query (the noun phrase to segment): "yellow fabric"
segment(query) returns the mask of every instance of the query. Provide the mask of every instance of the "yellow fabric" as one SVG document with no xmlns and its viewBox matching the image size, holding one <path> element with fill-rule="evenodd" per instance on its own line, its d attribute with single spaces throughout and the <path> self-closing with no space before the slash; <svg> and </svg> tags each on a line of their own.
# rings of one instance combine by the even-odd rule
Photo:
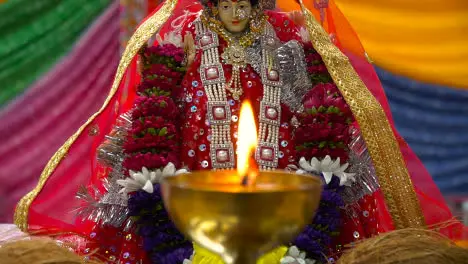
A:
<svg viewBox="0 0 468 264">
<path fill-rule="evenodd" d="M 194 264 L 224 264 L 220 257 L 195 244 L 194 245 L 195 255 L 192 262 Z M 284 256 L 287 251 L 287 247 L 281 247 L 267 254 L 258 260 L 257 264 L 275 264 L 280 263 L 281 258 Z"/>
<path fill-rule="evenodd" d="M 374 63 L 388 71 L 420 81 L 465 89 L 468 89 L 468 0 L 426 0 L 422 1 L 400 0 L 334 0 L 356 31 L 364 47 Z M 291 8 L 290 0 L 280 0 L 277 4 L 281 7 Z M 307 7 L 313 8 L 313 0 L 303 0 Z"/>
</svg>

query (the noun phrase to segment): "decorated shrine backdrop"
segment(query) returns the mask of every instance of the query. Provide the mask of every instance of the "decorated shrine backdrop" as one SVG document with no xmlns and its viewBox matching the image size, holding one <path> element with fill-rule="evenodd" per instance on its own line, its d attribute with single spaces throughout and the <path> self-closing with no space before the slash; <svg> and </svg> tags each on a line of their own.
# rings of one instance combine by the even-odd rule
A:
<svg viewBox="0 0 468 264">
<path fill-rule="evenodd" d="M 14 206 L 19 199 L 36 184 L 42 168 L 57 149 L 102 103 L 109 89 L 121 51 L 136 25 L 158 4 L 158 0 L 0 0 L 0 139 L 0 198 L 0 222 L 11 222 Z M 387 93 L 398 129 L 423 161 L 444 193 L 468 195 L 468 93 L 468 35 L 462 32 L 468 32 L 468 1 L 456 0 L 426 0 L 423 5 L 418 1 L 396 0 L 335 0 L 355 28 L 376 68 Z M 293 10 L 298 8 L 292 0 L 278 2 L 281 10 Z M 303 0 L 310 8 L 314 8 L 313 0 Z"/>
</svg>

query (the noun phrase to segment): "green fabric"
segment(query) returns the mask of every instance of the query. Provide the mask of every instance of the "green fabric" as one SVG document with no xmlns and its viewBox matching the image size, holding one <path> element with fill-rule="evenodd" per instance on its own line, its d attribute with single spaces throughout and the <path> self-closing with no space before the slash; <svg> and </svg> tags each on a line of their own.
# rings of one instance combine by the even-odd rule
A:
<svg viewBox="0 0 468 264">
<path fill-rule="evenodd" d="M 80 36 L 111 2 L 111 0 L 10 0 L 0 6 L 0 105 L 4 104 L 21 93 L 32 83 L 45 73 L 64 55 L 72 48 L 74 43 Z"/>
</svg>

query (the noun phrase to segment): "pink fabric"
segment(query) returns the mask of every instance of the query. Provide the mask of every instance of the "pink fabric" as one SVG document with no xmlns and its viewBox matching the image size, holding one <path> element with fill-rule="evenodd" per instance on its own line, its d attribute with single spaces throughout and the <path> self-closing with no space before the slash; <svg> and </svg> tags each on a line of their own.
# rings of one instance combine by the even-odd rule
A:
<svg viewBox="0 0 468 264">
<path fill-rule="evenodd" d="M 54 69 L 35 84 L 22 96 L 17 99 L 0 112 L 0 137 L 3 141 L 0 145 L 0 196 L 0 222 L 12 222 L 14 208 L 19 199 L 35 186 L 44 167 L 50 158 L 69 136 L 73 134 L 101 105 L 112 82 L 119 57 L 119 6 L 117 1 L 101 16 L 83 36 L 68 56 L 63 59 Z"/>
</svg>

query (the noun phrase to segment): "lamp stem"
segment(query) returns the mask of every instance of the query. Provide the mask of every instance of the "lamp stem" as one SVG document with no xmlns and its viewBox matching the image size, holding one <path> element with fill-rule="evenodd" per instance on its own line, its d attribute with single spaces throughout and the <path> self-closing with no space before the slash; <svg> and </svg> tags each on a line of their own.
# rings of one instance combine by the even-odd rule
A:
<svg viewBox="0 0 468 264">
<path fill-rule="evenodd" d="M 256 264 L 257 262 L 257 258 L 256 256 L 251 254 L 239 253 L 237 256 L 229 259 L 231 261 L 226 261 L 225 259 L 226 264 Z"/>
</svg>

